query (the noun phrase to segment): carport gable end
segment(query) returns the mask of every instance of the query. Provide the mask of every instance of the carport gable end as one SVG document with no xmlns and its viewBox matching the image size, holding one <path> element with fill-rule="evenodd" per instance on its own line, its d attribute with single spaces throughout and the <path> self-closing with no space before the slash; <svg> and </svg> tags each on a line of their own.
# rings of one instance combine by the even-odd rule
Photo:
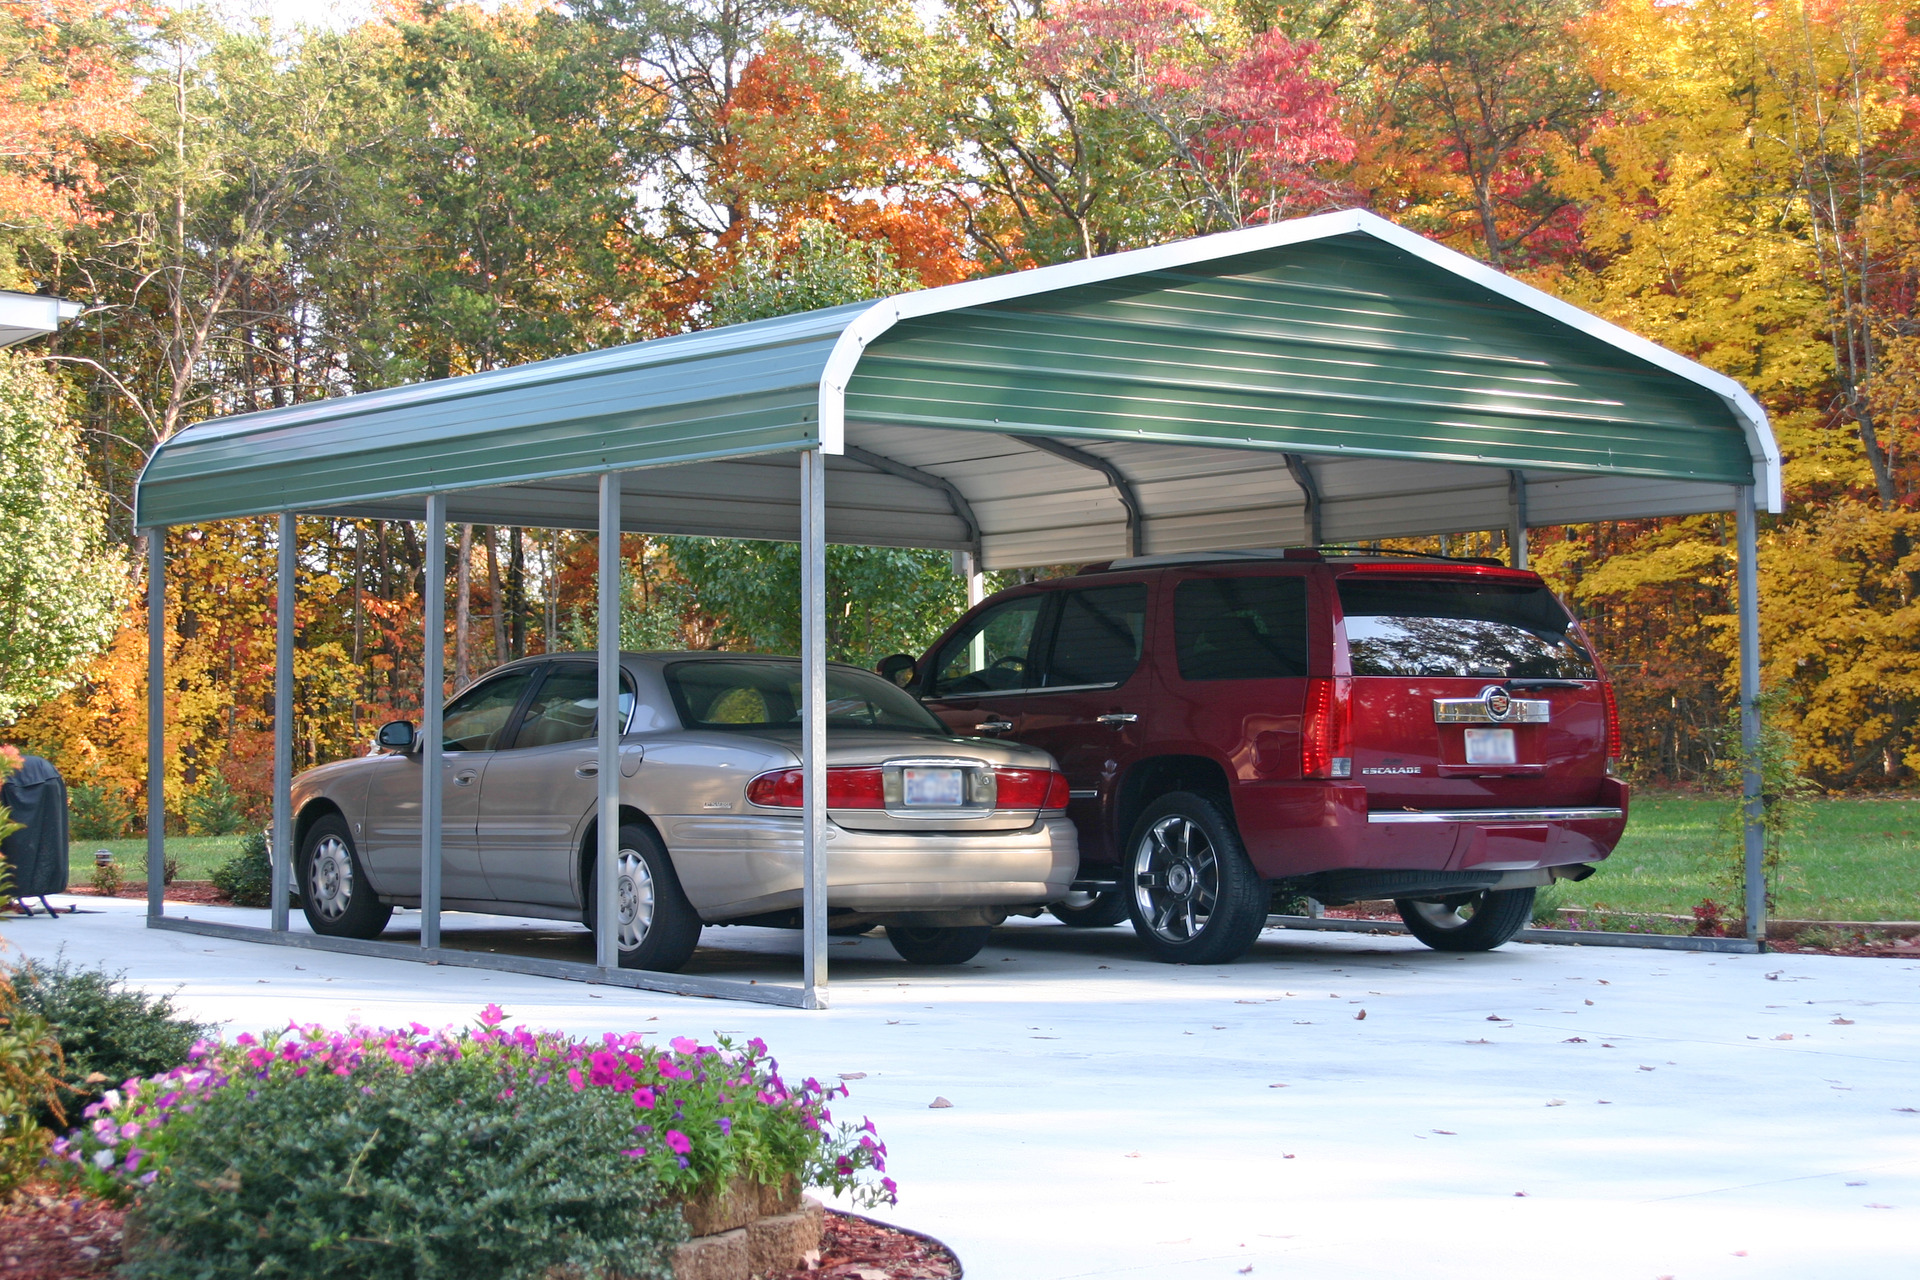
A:
<svg viewBox="0 0 1920 1280">
<path fill-rule="evenodd" d="M 1124 466 L 1142 446 L 1199 446 L 1266 455 L 1279 468 L 1260 503 L 1297 508 L 1306 498 L 1279 459 L 1347 460 L 1527 472 L 1539 524 L 1574 518 L 1600 494 L 1557 513 L 1551 498 L 1607 477 L 1606 493 L 1639 515 L 1731 508 L 1733 487 L 1756 482 L 1762 508 L 1779 507 L 1778 455 L 1762 412 L 1736 383 L 1366 212 L 1349 211 L 486 373 L 198 424 L 157 449 L 137 489 L 138 522 L 144 527 L 293 509 L 402 517 L 421 493 L 448 492 L 453 520 L 485 507 L 489 519 L 593 527 L 589 486 L 541 483 L 666 464 L 707 463 L 697 502 L 664 501 L 636 477 L 622 524 L 633 531 L 792 536 L 790 465 L 776 456 L 814 447 L 840 455 L 849 443 L 899 465 L 892 472 L 837 460 L 833 474 L 886 497 L 831 504 L 829 540 L 968 548 L 984 536 L 993 568 L 1073 558 L 1075 538 L 1034 538 L 1033 513 L 995 515 L 988 472 L 1043 464 L 1091 489 L 1077 501 L 1121 519 L 1102 479 L 1018 443 L 1022 435 L 1074 442 Z M 1436 499 L 1418 520 L 1433 531 L 1500 526 L 1510 502 L 1489 478 L 1483 500 Z M 1156 520 L 1203 518 L 1191 492 L 1168 493 L 1142 511 L 1146 550 L 1188 550 L 1156 536 Z M 1219 547 L 1272 545 L 1283 526 L 1272 519 L 1237 521 Z M 1328 501 L 1348 511 L 1340 536 L 1368 522 L 1370 501 L 1333 476 Z M 1009 456 L 953 458 L 952 432 L 992 433 Z M 939 496 L 944 481 L 978 510 L 978 527 Z M 1460 491 L 1459 472 L 1430 472 L 1434 495 Z M 1084 527 L 1086 509 L 1060 519 Z"/>
</svg>

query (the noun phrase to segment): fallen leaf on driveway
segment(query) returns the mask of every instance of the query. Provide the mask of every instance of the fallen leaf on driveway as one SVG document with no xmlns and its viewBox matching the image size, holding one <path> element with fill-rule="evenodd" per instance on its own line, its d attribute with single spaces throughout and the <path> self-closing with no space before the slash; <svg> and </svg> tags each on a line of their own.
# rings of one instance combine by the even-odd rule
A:
<svg viewBox="0 0 1920 1280">
<path fill-rule="evenodd" d="M 1470 1045 L 1487 1045 L 1493 1043 L 1483 1038 L 1483 1039 L 1472 1040 L 1463 1042 Z"/>
<path fill-rule="evenodd" d="M 1895 1108 L 1896 1112 L 1912 1114 L 1920 1114 L 1920 1110 L 1912 1107 Z"/>
<path fill-rule="evenodd" d="M 1781 1033 L 1771 1038 L 1777 1041 L 1790 1041 L 1794 1039 L 1793 1033 Z"/>
<path fill-rule="evenodd" d="M 863 1072 L 843 1072 L 839 1074 L 839 1078 L 843 1080 L 860 1080 L 866 1078 L 867 1073 Z"/>
<path fill-rule="evenodd" d="M 1252 1264 L 1239 1269 L 1238 1274 L 1249 1274 L 1253 1272 L 1254 1268 Z"/>
<path fill-rule="evenodd" d="M 1868 1203 L 1865 1207 L 1872 1209 L 1892 1209 L 1894 1206 L 1878 1203 Z"/>
<path fill-rule="evenodd" d="M 929 1105 L 929 1109 L 943 1109 L 950 1108 L 954 1105 L 948 1100 L 943 1097 L 937 1096 Z"/>
<path fill-rule="evenodd" d="M 1447 1136 L 1457 1136 L 1456 1132 L 1452 1131 L 1433 1129 L 1431 1132 L 1438 1135 Z"/>
<path fill-rule="evenodd" d="M 1545 1105 L 1549 1107 L 1557 1107 L 1565 1105 L 1565 1101 L 1561 1099 L 1553 1099 L 1548 1101 Z"/>
<path fill-rule="evenodd" d="M 1594 1003 L 1591 999 L 1585 999 L 1584 1004 L 1591 1007 Z"/>
<path fill-rule="evenodd" d="M 1511 1021 L 1499 1015 L 1488 1015 L 1486 1020 L 1492 1022 L 1500 1022 Z"/>
<path fill-rule="evenodd" d="M 1284 1083 L 1273 1083 L 1268 1086 L 1269 1088 L 1274 1089 L 1286 1088 L 1288 1085 Z"/>
<path fill-rule="evenodd" d="M 1830 1020 L 1830 1025 L 1854 1025 L 1853 1020 L 1837 1016 Z"/>
<path fill-rule="evenodd" d="M 1293 1153 L 1282 1153 L 1282 1158 L 1289 1160 L 1296 1158 Z"/>
<path fill-rule="evenodd" d="M 1568 1038 L 1562 1042 L 1567 1043 L 1579 1044 L 1587 1042 L 1583 1037 L 1575 1037 Z"/>
<path fill-rule="evenodd" d="M 1356 1020 L 1364 1020 L 1367 1016 L 1367 1012 L 1364 1008 L 1361 1009 L 1354 1015 Z"/>
<path fill-rule="evenodd" d="M 1124 1153 L 1124 1158 L 1142 1158 L 1142 1153 L 1136 1151 Z"/>
<path fill-rule="evenodd" d="M 1522 1191 L 1516 1191 L 1513 1195 L 1517 1198 L 1522 1198 L 1527 1197 L 1529 1193 Z"/>
</svg>

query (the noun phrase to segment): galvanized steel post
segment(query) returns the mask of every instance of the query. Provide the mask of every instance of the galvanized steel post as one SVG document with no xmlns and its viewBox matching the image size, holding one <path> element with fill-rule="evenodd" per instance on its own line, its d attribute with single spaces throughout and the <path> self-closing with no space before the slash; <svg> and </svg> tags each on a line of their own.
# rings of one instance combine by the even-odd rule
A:
<svg viewBox="0 0 1920 1280">
<path fill-rule="evenodd" d="M 165 758 L 165 585 L 166 563 L 165 552 L 166 526 L 147 529 L 148 589 L 148 615 L 147 840 L 148 863 L 147 908 L 148 916 L 164 916 L 165 807 L 164 800 Z"/>
<path fill-rule="evenodd" d="M 598 518 L 598 604 L 597 659 L 598 688 L 597 745 L 598 764 L 597 797 L 596 900 L 594 904 L 596 964 L 604 968 L 619 967 L 619 738 L 622 727 L 618 718 L 620 654 L 621 476 L 610 473 L 600 476 Z"/>
<path fill-rule="evenodd" d="M 271 903 L 271 929 L 283 932 L 289 927 L 288 895 L 293 857 L 291 798 L 293 729 L 293 676 L 296 522 L 293 512 L 281 512 L 278 521 L 273 744 Z"/>
<path fill-rule="evenodd" d="M 437 492 L 428 496 L 426 506 L 425 568 L 423 586 L 423 634 L 422 774 L 420 908 L 421 918 L 420 945 L 426 949 L 440 946 L 443 798 L 443 735 L 446 551 L 446 496 Z"/>
<path fill-rule="evenodd" d="M 1764 944 L 1767 895 L 1764 860 L 1765 848 L 1761 761 L 1759 614 L 1757 574 L 1757 526 L 1755 489 L 1750 485 L 1737 488 L 1736 513 L 1737 539 L 1737 610 L 1739 649 L 1740 731 L 1744 765 L 1742 773 L 1746 937 Z"/>
<path fill-rule="evenodd" d="M 1526 481 L 1523 473 L 1516 469 L 1509 472 L 1510 503 L 1512 514 L 1509 536 L 1511 567 L 1518 569 L 1529 568 L 1528 521 Z"/>
<path fill-rule="evenodd" d="M 825 1008 L 828 1002 L 826 807 L 825 620 L 825 459 L 818 448 L 801 452 L 801 602 L 803 825 L 802 906 L 805 1008 Z"/>
</svg>

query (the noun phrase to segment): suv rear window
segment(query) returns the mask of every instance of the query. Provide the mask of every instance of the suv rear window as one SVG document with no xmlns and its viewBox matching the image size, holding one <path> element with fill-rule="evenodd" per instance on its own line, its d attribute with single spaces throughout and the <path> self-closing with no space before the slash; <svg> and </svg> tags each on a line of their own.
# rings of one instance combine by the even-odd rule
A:
<svg viewBox="0 0 1920 1280">
<path fill-rule="evenodd" d="M 1572 623 L 1565 609 L 1546 587 L 1472 580 L 1414 580 L 1386 581 L 1347 577 L 1337 582 L 1354 676 L 1396 676 L 1597 679 L 1593 658 L 1572 631 Z"/>
<path fill-rule="evenodd" d="M 1190 681 L 1232 679 L 1304 677 L 1308 674 L 1307 583 L 1299 576 L 1269 576 L 1193 579 L 1177 585 L 1174 604 L 1177 660 L 1180 678 Z"/>
</svg>

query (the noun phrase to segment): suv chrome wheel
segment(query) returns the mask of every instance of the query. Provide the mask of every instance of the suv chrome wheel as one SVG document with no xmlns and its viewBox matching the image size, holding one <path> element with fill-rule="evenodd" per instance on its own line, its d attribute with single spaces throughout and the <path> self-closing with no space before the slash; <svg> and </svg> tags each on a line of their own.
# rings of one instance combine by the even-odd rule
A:
<svg viewBox="0 0 1920 1280">
<path fill-rule="evenodd" d="M 306 889 L 306 900 L 321 918 L 329 922 L 336 921 L 345 915 L 352 901 L 354 882 L 352 856 L 344 841 L 337 836 L 328 835 L 319 841 L 310 855 Z"/>
<path fill-rule="evenodd" d="M 1204 930 L 1218 902 L 1220 883 L 1219 857 L 1206 833 L 1186 815 L 1172 814 L 1154 823 L 1143 836 L 1135 855 L 1134 894 L 1140 917 L 1154 936 L 1171 943 L 1189 943 Z"/>
</svg>

